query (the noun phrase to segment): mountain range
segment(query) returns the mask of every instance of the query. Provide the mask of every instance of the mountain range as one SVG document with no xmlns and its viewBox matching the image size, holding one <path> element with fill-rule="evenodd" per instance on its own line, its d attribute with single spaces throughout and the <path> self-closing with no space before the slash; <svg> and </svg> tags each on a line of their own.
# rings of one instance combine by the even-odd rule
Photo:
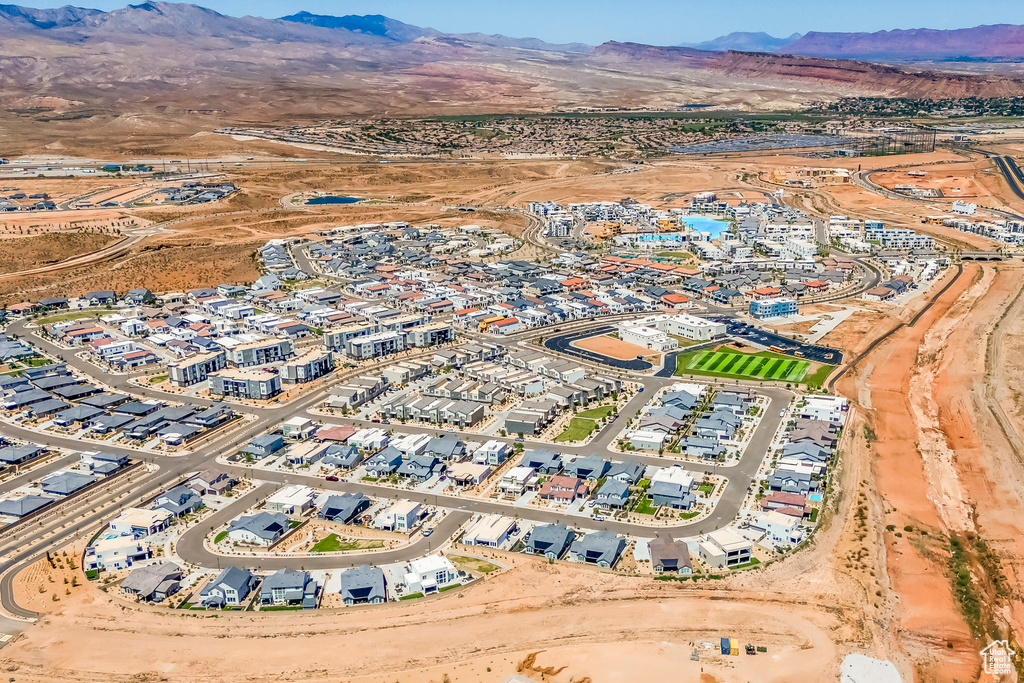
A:
<svg viewBox="0 0 1024 683">
<path fill-rule="evenodd" d="M 1024 60 L 1024 26 L 1001 24 L 949 30 L 923 29 L 902 29 L 864 33 L 810 32 L 803 35 L 795 33 L 787 38 L 777 38 L 765 33 L 736 32 L 705 42 L 681 45 L 702 50 L 733 50 L 767 52 L 819 57 L 891 62 L 907 64 L 922 61 L 947 62 L 955 61 L 1000 62 Z"/>
<path fill-rule="evenodd" d="M 896 66 L 897 59 L 881 59 L 902 45 L 903 58 L 1010 58 L 1024 52 L 1021 27 L 982 27 L 956 32 L 890 32 L 882 34 L 809 34 L 780 40 L 761 34 L 736 34 L 698 47 L 664 47 L 618 42 L 590 46 L 484 34 L 450 34 L 377 15 L 336 17 L 299 12 L 279 19 L 228 16 L 193 4 L 151 1 L 108 12 L 71 7 L 41 10 L 0 4 L 0 145 L 23 139 L 26 129 L 4 123 L 33 121 L 32 131 L 80 131 L 102 122 L 109 132 L 142 138 L 179 127 L 182 132 L 238 123 L 271 123 L 350 116 L 451 114 L 635 108 L 670 109 L 698 103 L 738 109 L 786 109 L 843 96 L 913 97 L 1004 96 L 1024 94 L 1024 81 L 1003 75 L 958 73 Z M 890 65 L 849 59 L 869 52 Z"/>
</svg>

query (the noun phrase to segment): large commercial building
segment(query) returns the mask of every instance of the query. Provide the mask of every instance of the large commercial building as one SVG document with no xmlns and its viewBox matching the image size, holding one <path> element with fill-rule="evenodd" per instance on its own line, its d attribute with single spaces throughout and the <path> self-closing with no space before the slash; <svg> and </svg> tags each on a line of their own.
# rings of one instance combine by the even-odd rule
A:
<svg viewBox="0 0 1024 683">
<path fill-rule="evenodd" d="M 749 312 L 752 317 L 759 319 L 764 319 L 777 317 L 781 317 L 798 314 L 798 309 L 797 304 L 794 300 L 783 297 L 779 297 L 752 301 L 749 306 Z"/>
<path fill-rule="evenodd" d="M 212 395 L 248 399 L 268 399 L 280 393 L 282 387 L 280 375 L 277 370 L 233 369 L 225 369 L 209 375 L 209 390 Z"/>
<path fill-rule="evenodd" d="M 172 384 L 179 387 L 188 386 L 206 380 L 209 374 L 224 369 L 226 365 L 226 355 L 224 351 L 215 351 L 206 353 L 202 353 L 168 364 L 168 370 L 169 378 Z"/>
<path fill-rule="evenodd" d="M 621 341 L 656 351 L 669 351 L 678 347 L 678 341 L 670 336 L 665 332 L 651 327 L 623 324 L 618 327 Z"/>
<path fill-rule="evenodd" d="M 683 313 L 677 314 L 666 314 L 650 315 L 638 320 L 620 323 L 618 328 L 643 326 L 656 329 L 665 333 L 699 341 L 707 341 L 727 334 L 727 328 L 725 324 Z"/>
</svg>

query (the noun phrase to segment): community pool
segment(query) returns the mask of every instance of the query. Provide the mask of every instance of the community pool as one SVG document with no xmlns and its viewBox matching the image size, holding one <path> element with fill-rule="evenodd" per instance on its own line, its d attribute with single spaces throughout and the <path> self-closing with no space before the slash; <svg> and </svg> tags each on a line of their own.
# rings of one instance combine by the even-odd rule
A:
<svg viewBox="0 0 1024 683">
<path fill-rule="evenodd" d="M 329 196 L 318 196 L 305 201 L 307 205 L 347 204 L 358 203 L 361 199 L 353 197 Z"/>
<path fill-rule="evenodd" d="M 722 233 L 728 231 L 729 223 L 725 221 L 709 218 L 702 216 L 690 216 L 683 219 L 686 226 L 695 231 L 705 233 L 710 233 L 711 238 L 715 239 L 719 238 Z"/>
</svg>

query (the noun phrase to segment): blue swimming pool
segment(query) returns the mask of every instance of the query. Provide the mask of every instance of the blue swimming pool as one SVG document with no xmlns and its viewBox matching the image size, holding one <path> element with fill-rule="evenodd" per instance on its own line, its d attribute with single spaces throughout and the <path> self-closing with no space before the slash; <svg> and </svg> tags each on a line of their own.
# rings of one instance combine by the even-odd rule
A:
<svg viewBox="0 0 1024 683">
<path fill-rule="evenodd" d="M 312 198 L 306 201 L 307 205 L 347 204 L 352 204 L 361 201 L 361 199 L 353 197 L 329 196 L 321 196 Z"/>
<path fill-rule="evenodd" d="M 709 233 L 712 238 L 718 238 L 723 232 L 727 232 L 729 227 L 729 223 L 725 221 L 709 218 L 702 216 L 690 216 L 683 219 L 686 226 L 698 232 Z"/>
<path fill-rule="evenodd" d="M 824 499 L 821 493 L 817 493 L 807 495 L 810 502 L 820 502 Z"/>
</svg>

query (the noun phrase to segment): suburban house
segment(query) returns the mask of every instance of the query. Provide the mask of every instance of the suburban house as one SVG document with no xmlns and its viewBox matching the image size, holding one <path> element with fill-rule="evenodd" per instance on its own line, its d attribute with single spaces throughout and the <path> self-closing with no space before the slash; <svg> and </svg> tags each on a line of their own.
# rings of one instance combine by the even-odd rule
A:
<svg viewBox="0 0 1024 683">
<path fill-rule="evenodd" d="M 192 489 L 187 486 L 182 485 L 173 488 L 157 497 L 155 504 L 155 508 L 166 510 L 176 517 L 188 513 L 196 511 L 203 503 L 202 498 Z"/>
<path fill-rule="evenodd" d="M 453 564 L 444 556 L 437 554 L 414 560 L 406 565 L 404 581 L 407 594 L 421 593 L 425 595 L 438 592 L 443 588 L 455 582 L 458 578 L 458 574 Z"/>
<path fill-rule="evenodd" d="M 318 518 L 344 523 L 350 523 L 357 515 L 366 510 L 371 506 L 372 501 L 362 493 L 343 493 L 335 495 L 330 495 L 322 505 L 318 514 Z"/>
<path fill-rule="evenodd" d="M 112 534 L 100 538 L 87 548 L 84 556 L 83 567 L 85 571 L 97 571 L 101 570 L 112 571 L 127 569 L 139 561 L 149 559 L 152 554 L 150 548 L 132 536 L 124 536 Z"/>
<path fill-rule="evenodd" d="M 677 573 L 683 575 L 692 574 L 692 565 L 687 544 L 683 541 L 657 537 L 648 542 L 653 571 L 657 574 L 667 573 Z"/>
<path fill-rule="evenodd" d="M 249 594 L 255 583 L 255 578 L 249 570 L 235 567 L 228 567 L 223 570 L 213 579 L 209 581 L 199 594 L 200 604 L 206 609 L 240 605 Z"/>
<path fill-rule="evenodd" d="M 346 606 L 362 604 L 378 604 L 386 602 L 387 598 L 385 577 L 382 568 L 366 565 L 361 566 L 342 572 L 340 576 L 340 592 L 343 601 Z"/>
<path fill-rule="evenodd" d="M 317 605 L 317 599 L 319 592 L 319 586 L 306 571 L 295 571 L 283 568 L 264 579 L 260 587 L 259 603 L 263 605 L 284 606 L 282 605 L 299 606 L 305 609 L 314 609 Z"/>
<path fill-rule="evenodd" d="M 570 503 L 589 494 L 589 488 L 586 483 L 577 478 L 557 475 L 542 483 L 538 496 L 544 500 L 552 500 L 563 503 Z"/>
<path fill-rule="evenodd" d="M 715 568 L 727 568 L 748 563 L 751 559 L 753 543 L 729 528 L 723 528 L 708 533 L 698 546 L 701 558 L 711 566 Z"/>
<path fill-rule="evenodd" d="M 227 538 L 240 543 L 263 546 L 270 546 L 281 538 L 290 528 L 289 518 L 285 515 L 280 513 L 259 512 L 255 514 L 242 516 L 232 521 L 227 531 Z"/>
<path fill-rule="evenodd" d="M 630 494 L 628 485 L 617 480 L 613 479 L 607 479 L 597 492 L 596 499 L 596 504 L 603 507 L 618 509 L 623 508 L 628 500 Z"/>
<path fill-rule="evenodd" d="M 150 601 L 159 603 L 179 590 L 182 573 L 180 566 L 170 562 L 160 562 L 134 569 L 120 584 L 120 590 L 122 594 L 134 597 L 140 601 L 148 602 Z"/>
<path fill-rule="evenodd" d="M 526 554 L 543 555 L 549 559 L 560 559 L 565 553 L 573 542 L 576 536 L 575 532 L 560 524 L 542 525 L 534 527 L 523 549 Z"/>
<path fill-rule="evenodd" d="M 610 531 L 597 531 L 578 538 L 571 545 L 569 551 L 569 559 L 574 562 L 593 564 L 601 567 L 610 568 L 617 562 L 626 545 L 625 539 Z"/>
</svg>

